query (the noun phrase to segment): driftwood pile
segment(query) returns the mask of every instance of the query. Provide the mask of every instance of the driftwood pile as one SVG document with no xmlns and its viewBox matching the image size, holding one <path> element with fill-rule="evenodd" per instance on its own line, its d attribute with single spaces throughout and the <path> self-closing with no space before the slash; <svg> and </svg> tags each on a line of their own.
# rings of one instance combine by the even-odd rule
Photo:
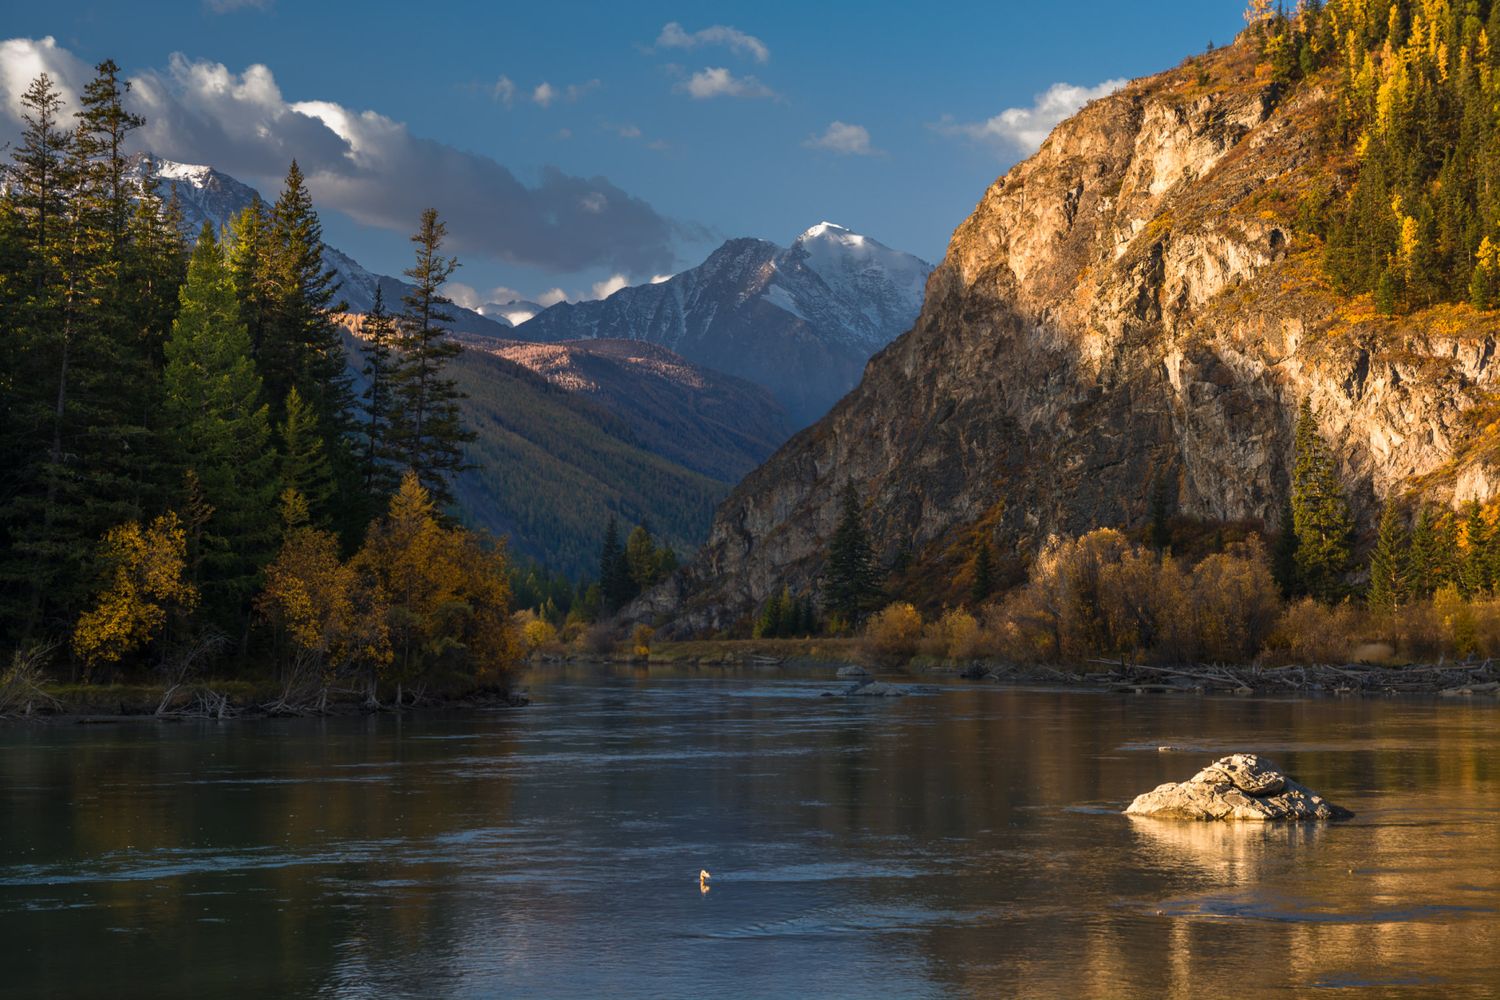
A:
<svg viewBox="0 0 1500 1000">
<path fill-rule="evenodd" d="M 1094 660 L 1089 665 L 1109 668 L 1079 671 L 1032 666 L 1001 666 L 986 675 L 996 681 L 1058 683 L 1122 692 L 1188 691 L 1243 694 L 1304 693 L 1354 694 L 1434 693 L 1447 697 L 1500 696 L 1500 666 L 1488 659 L 1395 667 L 1351 663 L 1342 665 L 1238 666 L 1218 664 L 1183 667 L 1162 667 L 1118 661 Z"/>
</svg>

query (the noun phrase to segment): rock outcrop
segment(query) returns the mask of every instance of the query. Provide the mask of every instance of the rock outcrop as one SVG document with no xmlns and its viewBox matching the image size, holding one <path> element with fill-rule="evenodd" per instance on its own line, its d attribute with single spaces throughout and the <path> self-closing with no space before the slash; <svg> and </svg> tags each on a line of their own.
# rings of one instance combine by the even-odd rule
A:
<svg viewBox="0 0 1500 1000">
<path fill-rule="evenodd" d="M 1200 771 L 1185 782 L 1164 784 L 1138 796 L 1125 811 L 1126 815 L 1198 821 L 1291 821 L 1344 819 L 1353 815 L 1290 779 L 1269 762 L 1253 754 L 1235 754 L 1221 759 Z"/>
<path fill-rule="evenodd" d="M 687 571 L 631 609 L 639 617 L 672 618 L 677 634 L 734 628 L 774 591 L 815 587 L 846 482 L 856 484 L 884 566 L 901 562 L 936 602 L 962 600 L 975 539 L 988 536 L 1019 567 L 1050 536 L 1146 522 L 1154 482 L 1166 483 L 1177 512 L 1207 520 L 1276 522 L 1287 490 L 1296 408 L 1310 399 L 1336 456 L 1355 514 L 1368 525 L 1381 496 L 1414 487 L 1449 503 L 1491 494 L 1497 480 L 1471 408 L 1496 388 L 1494 320 L 1465 306 L 1442 306 L 1397 319 L 1377 315 L 1369 298 L 1338 295 L 1322 270 L 1322 239 L 1302 223 L 1304 196 L 1348 184 L 1334 146 L 1337 98 L 1313 79 L 1286 94 L 1257 71 L 1252 47 L 1240 42 L 1094 102 L 1057 128 L 1037 154 L 999 179 L 953 236 L 944 262 L 933 272 L 916 326 L 869 362 L 862 383 L 824 419 L 795 437 L 739 486 L 719 510 L 711 536 Z"/>
</svg>

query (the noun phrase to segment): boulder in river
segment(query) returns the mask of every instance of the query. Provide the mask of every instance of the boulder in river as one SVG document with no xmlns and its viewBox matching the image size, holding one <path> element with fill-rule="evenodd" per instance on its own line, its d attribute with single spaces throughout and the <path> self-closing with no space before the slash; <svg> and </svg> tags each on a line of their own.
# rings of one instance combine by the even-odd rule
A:
<svg viewBox="0 0 1500 1000">
<path fill-rule="evenodd" d="M 869 670 L 859 665 L 848 665 L 838 668 L 836 678 L 844 680 L 857 680 L 869 678 L 872 676 Z"/>
<path fill-rule="evenodd" d="M 1191 820 L 1261 821 L 1345 819 L 1353 815 L 1287 777 L 1269 761 L 1252 754 L 1234 754 L 1211 764 L 1184 782 L 1163 784 L 1152 791 L 1139 795 L 1124 812 L 1129 815 Z"/>
<path fill-rule="evenodd" d="M 905 694 L 904 690 L 896 686 L 884 682 L 874 681 L 867 681 L 851 687 L 844 693 L 849 696 L 874 697 L 899 697 Z"/>
</svg>

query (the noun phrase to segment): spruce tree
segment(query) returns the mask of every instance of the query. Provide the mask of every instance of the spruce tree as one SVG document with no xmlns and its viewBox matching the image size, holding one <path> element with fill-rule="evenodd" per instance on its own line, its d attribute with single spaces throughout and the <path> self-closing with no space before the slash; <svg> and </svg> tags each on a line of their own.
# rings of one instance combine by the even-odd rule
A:
<svg viewBox="0 0 1500 1000">
<path fill-rule="evenodd" d="M 1484 518 L 1482 508 L 1477 500 L 1473 500 L 1466 507 L 1464 523 L 1464 543 L 1459 571 L 1459 588 L 1464 597 L 1471 600 L 1480 597 L 1492 589 L 1489 554 L 1490 546 L 1490 529 Z"/>
<path fill-rule="evenodd" d="M 1147 531 L 1147 544 L 1159 551 L 1168 548 L 1171 542 L 1171 534 L 1170 521 L 1174 496 L 1174 482 L 1164 473 L 1157 476 L 1152 487 L 1150 502 L 1150 516 Z"/>
<path fill-rule="evenodd" d="M 1388 499 L 1383 511 L 1379 527 L 1377 546 L 1371 558 L 1370 579 L 1367 602 L 1370 608 L 1382 613 L 1391 613 L 1406 600 L 1408 595 L 1408 568 L 1406 564 L 1410 543 L 1403 517 L 1394 500 Z"/>
<path fill-rule="evenodd" d="M 635 597 L 638 590 L 631 576 L 628 558 L 620 542 L 618 520 L 612 516 L 607 526 L 600 557 L 600 588 L 602 604 L 606 613 L 614 613 Z"/>
<path fill-rule="evenodd" d="M 296 160 L 289 165 L 282 192 L 269 215 L 269 259 L 266 264 L 281 292 L 273 305 L 260 357 L 269 399 L 283 401 L 293 386 L 313 410 L 331 456 L 343 447 L 343 436 L 353 430 L 354 396 L 340 329 L 333 315 L 346 310 L 348 305 L 336 297 L 339 285 L 336 272 L 324 266 L 321 224 Z"/>
<path fill-rule="evenodd" d="M 987 537 L 982 537 L 979 541 L 974 559 L 973 580 L 970 596 L 972 604 L 977 607 L 984 603 L 994 593 L 994 574 L 992 548 Z"/>
<path fill-rule="evenodd" d="M 365 361 L 363 372 L 368 386 L 363 395 L 364 407 L 363 444 L 361 458 L 364 492 L 377 509 L 383 506 L 399 482 L 392 460 L 394 456 L 392 433 L 393 386 L 397 365 L 395 354 L 395 324 L 384 306 L 383 292 L 377 283 L 372 309 L 365 317 L 361 331 Z"/>
<path fill-rule="evenodd" d="M 296 491 L 306 503 L 312 526 L 325 529 L 332 521 L 332 504 L 335 498 L 335 483 L 315 414 L 294 386 L 289 392 L 284 407 L 285 416 L 278 429 L 281 446 L 280 480 L 281 490 L 291 489 Z"/>
<path fill-rule="evenodd" d="M 1304 400 L 1298 418 L 1295 439 L 1296 452 L 1291 495 L 1293 522 L 1298 542 L 1296 560 L 1301 583 L 1308 592 L 1325 601 L 1335 600 L 1344 590 L 1343 577 L 1348 568 L 1352 525 L 1337 475 L 1334 459 L 1318 429 L 1311 403 Z"/>
<path fill-rule="evenodd" d="M 275 499 L 278 490 L 267 405 L 261 400 L 261 381 L 250 356 L 249 338 L 241 318 L 233 280 L 212 229 L 206 224 L 190 259 L 187 278 L 180 292 L 180 309 L 165 347 L 164 410 L 178 466 L 190 472 L 184 486 L 185 498 L 205 516 L 191 553 L 209 610 L 225 624 L 242 623 L 262 565 L 272 556 L 276 539 Z"/>
<path fill-rule="evenodd" d="M 840 517 L 828 550 L 823 589 L 824 609 L 830 616 L 835 615 L 847 626 L 857 625 L 873 607 L 879 595 L 871 548 L 865 527 L 858 493 L 851 481 L 845 485 L 840 501 Z"/>
<path fill-rule="evenodd" d="M 1301 593 L 1297 560 L 1298 538 L 1295 527 L 1290 491 L 1283 502 L 1279 518 L 1278 532 L 1272 552 L 1272 575 L 1284 599 L 1289 599 Z"/>
<path fill-rule="evenodd" d="M 434 209 L 424 211 L 418 232 L 410 240 L 416 247 L 416 263 L 404 272 L 413 286 L 403 298 L 403 310 L 397 320 L 397 343 L 400 358 L 394 381 L 393 439 L 403 462 L 413 471 L 441 508 L 452 506 L 451 479 L 465 468 L 463 446 L 475 437 L 462 426 L 459 402 L 464 396 L 443 369 L 463 348 L 450 336 L 451 302 L 440 291 L 459 265 L 456 260 L 440 253 L 447 230 Z"/>
<path fill-rule="evenodd" d="M 1411 534 L 1406 567 L 1406 577 L 1411 597 L 1423 600 L 1429 599 L 1438 588 L 1449 582 L 1446 566 L 1446 556 L 1443 550 L 1444 543 L 1437 519 L 1428 504 L 1421 504 L 1418 508 Z"/>
</svg>

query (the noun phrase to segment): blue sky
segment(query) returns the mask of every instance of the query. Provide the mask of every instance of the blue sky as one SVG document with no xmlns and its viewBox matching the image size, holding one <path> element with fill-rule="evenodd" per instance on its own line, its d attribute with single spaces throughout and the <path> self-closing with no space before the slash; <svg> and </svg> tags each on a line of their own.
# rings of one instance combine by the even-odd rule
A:
<svg viewBox="0 0 1500 1000">
<path fill-rule="evenodd" d="M 1196 0 L 1190 3 L 798 3 L 386 3 L 301 0 L 13 4 L 0 31 L 0 97 L 12 103 L 18 82 L 37 63 L 62 72 L 112 56 L 126 70 L 155 121 L 147 141 L 205 159 L 274 195 L 273 177 L 288 152 L 328 171 L 314 183 L 328 239 L 376 270 L 393 273 L 404 267 L 418 203 L 434 203 L 453 220 L 463 282 L 483 297 L 497 285 L 532 297 L 554 288 L 573 297 L 694 264 L 726 236 L 760 236 L 783 244 L 822 218 L 836 221 L 934 261 L 988 184 L 1021 156 L 1037 117 L 1022 113 L 984 127 L 1007 109 L 1029 109 L 1058 83 L 1088 91 L 1108 81 L 1148 74 L 1231 37 L 1241 24 L 1242 0 Z M 246 132 L 257 114 L 272 124 Z M 1054 105 L 1078 97 L 1058 89 Z"/>
</svg>

